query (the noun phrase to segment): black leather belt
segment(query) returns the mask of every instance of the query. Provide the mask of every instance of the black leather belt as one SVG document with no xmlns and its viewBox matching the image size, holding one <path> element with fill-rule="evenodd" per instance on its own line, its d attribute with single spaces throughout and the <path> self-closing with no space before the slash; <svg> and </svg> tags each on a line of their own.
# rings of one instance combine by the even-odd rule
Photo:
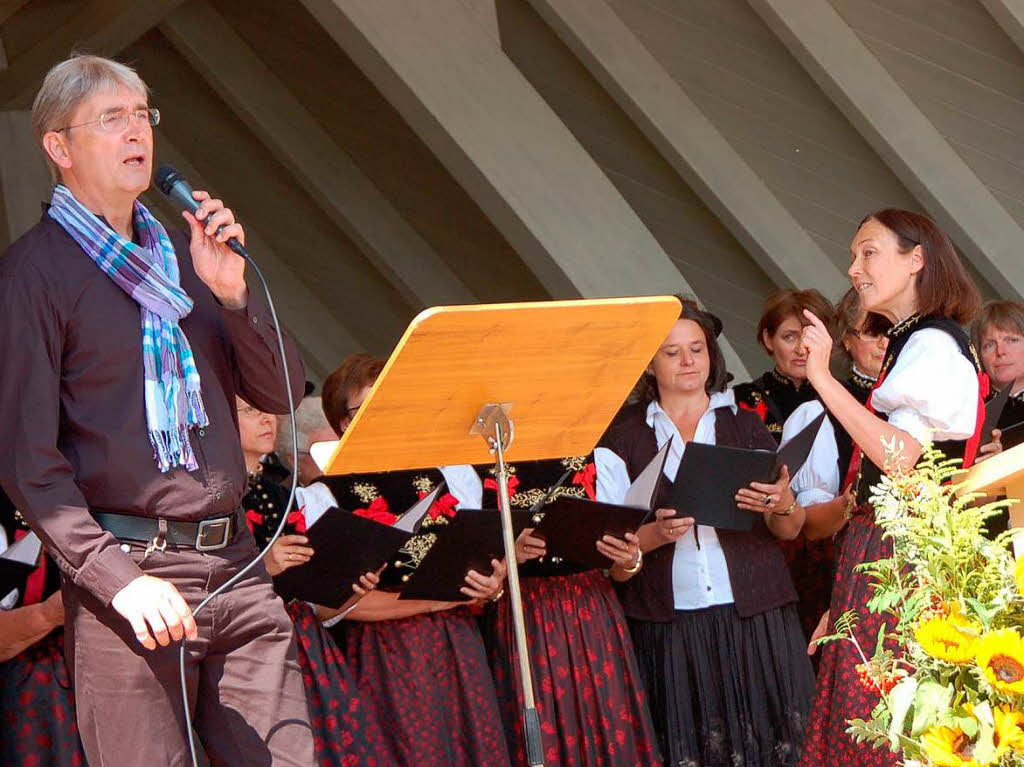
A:
<svg viewBox="0 0 1024 767">
<path fill-rule="evenodd" d="M 209 551 L 222 549 L 229 545 L 239 529 L 239 514 L 202 520 L 198 522 L 176 521 L 92 509 L 91 514 L 102 529 L 111 533 L 116 539 L 157 544 L 162 527 L 163 539 L 166 545 L 192 548 L 198 551 Z"/>
</svg>

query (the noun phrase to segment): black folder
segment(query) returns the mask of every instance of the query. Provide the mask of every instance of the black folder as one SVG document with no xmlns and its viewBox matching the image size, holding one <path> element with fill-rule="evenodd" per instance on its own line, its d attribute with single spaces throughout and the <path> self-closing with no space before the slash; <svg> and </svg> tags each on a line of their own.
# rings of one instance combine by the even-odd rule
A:
<svg viewBox="0 0 1024 767">
<path fill-rule="evenodd" d="M 982 445 L 989 443 L 991 440 L 992 431 L 997 428 L 1000 418 L 1009 399 L 1011 389 L 1013 385 L 1007 385 L 991 399 L 985 404 L 985 415 L 982 427 L 980 433 Z"/>
<path fill-rule="evenodd" d="M 338 509 L 327 510 L 305 533 L 315 554 L 308 562 L 286 570 L 274 578 L 275 591 L 284 599 L 299 599 L 327 607 L 345 609 L 358 599 L 351 588 L 364 573 L 379 570 L 394 559 L 398 551 L 413 535 L 432 504 L 444 486 L 442 483 L 403 515 L 394 525 L 387 525 Z"/>
<path fill-rule="evenodd" d="M 532 535 L 545 540 L 547 555 L 560 558 L 579 566 L 594 568 L 608 568 L 612 561 L 597 551 L 596 542 L 607 534 L 622 539 L 627 532 L 634 533 L 650 515 L 670 446 L 670 439 L 632 483 L 622 505 L 563 495 L 555 498 L 542 511 L 543 516 Z"/>
<path fill-rule="evenodd" d="M 1024 421 L 1007 427 L 1001 430 L 1001 436 L 1000 441 L 1004 451 L 1024 443 Z"/>
<path fill-rule="evenodd" d="M 42 549 L 42 542 L 33 531 L 9 546 L 0 555 L 0 599 L 14 589 L 21 588 L 29 575 L 38 567 Z"/>
<path fill-rule="evenodd" d="M 735 496 L 738 490 L 749 486 L 751 482 L 771 483 L 777 479 L 783 465 L 787 465 L 791 477 L 797 473 L 807 458 L 825 416 L 823 412 L 777 452 L 712 445 L 692 442 L 688 443 L 679 467 L 673 489 L 673 504 L 680 516 L 693 517 L 698 524 L 729 530 L 750 531 L 759 515 L 736 507 Z"/>
<path fill-rule="evenodd" d="M 454 602 L 470 599 L 459 590 L 465 585 L 465 577 L 471 569 L 486 575 L 492 572 L 491 559 L 504 559 L 504 551 L 500 516 L 497 510 L 460 509 L 448 524 L 431 529 L 438 537 L 414 572 L 410 575 L 399 595 L 399 599 L 417 599 Z M 514 535 L 529 525 L 528 515 L 515 515 L 519 529 Z"/>
</svg>

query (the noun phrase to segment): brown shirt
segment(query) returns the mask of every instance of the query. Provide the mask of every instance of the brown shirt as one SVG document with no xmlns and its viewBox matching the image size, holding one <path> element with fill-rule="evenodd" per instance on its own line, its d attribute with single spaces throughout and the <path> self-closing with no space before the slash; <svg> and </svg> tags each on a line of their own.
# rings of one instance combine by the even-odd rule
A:
<svg viewBox="0 0 1024 767">
<path fill-rule="evenodd" d="M 195 520 L 228 514 L 237 508 L 246 488 L 246 473 L 237 430 L 236 392 L 261 411 L 287 413 L 287 401 L 274 328 L 262 297 L 251 291 L 246 309 L 229 310 L 221 306 L 193 270 L 187 231 L 169 233 L 179 258 L 182 286 L 194 302 L 194 309 L 181 323 L 196 359 L 209 426 L 190 432 L 199 470 L 159 472 L 149 443 L 144 406 L 140 306 L 100 270 L 58 223 L 44 213 L 41 221 L 0 256 L 0 435 L 0 482 L 46 545 L 67 577 L 106 603 L 141 571 L 89 514 L 89 507 L 177 520 Z M 293 396 L 297 402 L 303 393 L 304 368 L 294 343 L 285 336 Z"/>
</svg>

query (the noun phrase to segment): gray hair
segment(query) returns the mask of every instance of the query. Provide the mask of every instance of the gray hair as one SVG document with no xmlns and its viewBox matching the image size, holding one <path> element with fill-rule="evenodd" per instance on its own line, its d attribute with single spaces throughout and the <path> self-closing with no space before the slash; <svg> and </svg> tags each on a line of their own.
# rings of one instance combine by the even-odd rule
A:
<svg viewBox="0 0 1024 767">
<path fill-rule="evenodd" d="M 148 98 L 149 89 L 132 67 L 119 62 L 98 56 L 82 54 L 73 54 L 69 58 L 53 66 L 47 74 L 33 104 L 31 117 L 33 133 L 41 148 L 43 136 L 48 132 L 67 126 L 75 111 L 82 102 L 99 92 L 123 86 Z M 43 150 L 54 184 L 60 180 L 60 170 Z"/>
<path fill-rule="evenodd" d="M 307 396 L 296 406 L 295 413 L 298 447 L 299 451 L 308 451 L 311 443 L 325 437 L 317 435 L 317 432 L 330 434 L 329 438 L 333 438 L 333 431 L 324 414 L 320 396 Z M 280 421 L 276 448 L 279 456 L 286 460 L 290 460 L 291 452 L 291 426 L 289 417 L 283 416 Z"/>
</svg>

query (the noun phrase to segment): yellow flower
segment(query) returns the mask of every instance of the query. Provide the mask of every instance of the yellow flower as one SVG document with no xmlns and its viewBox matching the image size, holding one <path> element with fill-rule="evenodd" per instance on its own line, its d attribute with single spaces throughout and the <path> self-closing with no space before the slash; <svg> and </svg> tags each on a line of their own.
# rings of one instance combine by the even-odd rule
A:
<svg viewBox="0 0 1024 767">
<path fill-rule="evenodd" d="M 964 733 L 960 728 L 938 727 L 932 727 L 923 733 L 921 740 L 924 751 L 929 763 L 935 767 L 982 767 L 996 763 L 998 759 L 982 762 L 978 762 L 974 757 L 975 742 Z"/>
<path fill-rule="evenodd" d="M 955 664 L 964 664 L 973 660 L 977 633 L 977 627 L 961 615 L 958 611 L 954 610 L 949 616 L 931 618 L 918 625 L 915 629 L 915 637 L 925 652 L 932 657 Z"/>
<path fill-rule="evenodd" d="M 976 663 L 992 686 L 998 691 L 1018 695 L 1024 694 L 1024 639 L 1014 629 L 1001 629 L 984 635 L 976 644 Z"/>
<path fill-rule="evenodd" d="M 993 713 L 994 723 L 994 744 L 999 758 L 1012 750 L 1020 752 L 1024 751 L 1024 715 L 1013 710 L 1008 706 L 1001 706 L 994 709 Z"/>
<path fill-rule="evenodd" d="M 1024 556 L 1022 556 L 1016 560 L 1015 571 L 1015 579 L 1018 591 L 1020 593 L 1024 596 Z"/>
</svg>

